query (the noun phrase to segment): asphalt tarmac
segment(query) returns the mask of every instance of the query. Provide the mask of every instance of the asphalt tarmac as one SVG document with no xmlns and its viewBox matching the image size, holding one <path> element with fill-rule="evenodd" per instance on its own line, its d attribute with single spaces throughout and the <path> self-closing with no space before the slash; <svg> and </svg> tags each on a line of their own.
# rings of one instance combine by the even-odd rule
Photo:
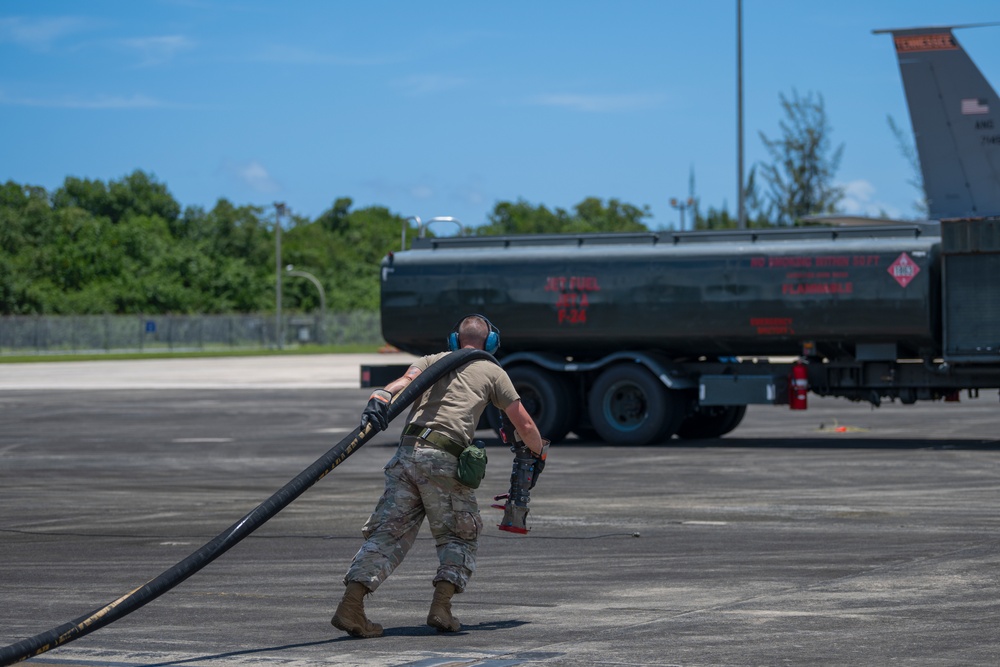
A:
<svg viewBox="0 0 1000 667">
<path fill-rule="evenodd" d="M 371 618 L 387 627 L 384 638 L 351 639 L 328 624 L 343 588 L 341 578 L 361 542 L 360 529 L 383 489 L 381 466 L 390 458 L 401 423 L 395 423 L 247 539 L 167 594 L 105 628 L 31 659 L 25 665 L 152 666 L 370 665 L 378 667 L 686 665 L 1000 665 L 1000 515 L 1000 444 L 997 394 L 984 392 L 981 398 L 957 403 L 869 406 L 811 397 L 809 411 L 752 406 L 742 426 L 724 439 L 635 448 L 572 440 L 554 447 L 532 498 L 527 537 L 501 532 L 489 498 L 507 490 L 511 453 L 490 439 L 488 475 L 478 493 L 485 525 L 477 574 L 453 607 L 464 629 L 443 635 L 425 625 L 436 558 L 426 527 L 405 562 L 365 605 Z M 170 568 L 238 520 L 338 442 L 353 428 L 369 391 L 357 388 L 361 361 L 398 363 L 404 356 L 343 356 L 0 365 L 0 647 L 34 636 L 99 608 Z"/>
</svg>

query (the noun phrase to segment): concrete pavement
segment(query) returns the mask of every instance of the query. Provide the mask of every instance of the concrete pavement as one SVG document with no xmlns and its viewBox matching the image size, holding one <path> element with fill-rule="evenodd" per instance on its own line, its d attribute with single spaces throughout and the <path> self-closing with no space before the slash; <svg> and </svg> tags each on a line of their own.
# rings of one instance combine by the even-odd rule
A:
<svg viewBox="0 0 1000 667">
<path fill-rule="evenodd" d="M 455 635 L 441 635 L 424 625 L 436 555 L 426 529 L 403 565 L 367 604 L 371 617 L 388 628 L 380 640 L 352 640 L 328 625 L 347 565 L 361 542 L 360 528 L 382 491 L 382 466 L 392 453 L 398 425 L 381 434 L 256 533 L 174 590 L 111 626 L 31 660 L 28 665 L 368 665 L 392 667 L 553 665 L 994 665 L 1000 660 L 996 574 L 1000 565 L 1000 462 L 995 395 L 976 402 L 869 408 L 840 401 L 815 400 L 804 414 L 781 408 L 751 408 L 744 424 L 726 439 L 623 449 L 573 440 L 554 447 L 533 497 L 527 537 L 497 531 L 498 512 L 487 507 L 490 495 L 506 490 L 511 454 L 491 439 L 488 475 L 479 493 L 485 527 L 476 577 L 454 606 L 465 627 Z M 94 373 L 52 374 L 29 381 L 30 369 L 18 369 L 18 382 L 39 384 L 0 393 L 0 646 L 39 633 L 102 606 L 167 569 L 219 533 L 297 474 L 353 427 L 368 391 L 356 388 L 357 359 L 287 358 L 273 377 L 259 358 L 234 367 L 199 359 L 195 368 L 154 373 L 146 361 L 114 373 L 98 364 Z M 312 386 L 352 378 L 353 387 Z M 265 376 L 281 386 L 257 384 Z"/>
<path fill-rule="evenodd" d="M 95 389 L 145 389 L 246 388 L 265 389 L 298 388 L 324 389 L 358 387 L 359 367 L 363 364 L 404 364 L 415 358 L 405 353 L 364 354 L 195 358 L 87 361 L 0 364 L 0 391 L 24 390 Z"/>
</svg>

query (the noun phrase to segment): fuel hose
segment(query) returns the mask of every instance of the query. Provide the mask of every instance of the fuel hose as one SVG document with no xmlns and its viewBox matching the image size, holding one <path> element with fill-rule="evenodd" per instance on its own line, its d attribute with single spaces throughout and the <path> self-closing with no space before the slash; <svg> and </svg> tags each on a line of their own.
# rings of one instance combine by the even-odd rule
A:
<svg viewBox="0 0 1000 667">
<path fill-rule="evenodd" d="M 127 615 L 172 589 L 216 559 L 268 521 L 360 448 L 374 432 L 369 425 L 364 431 L 355 430 L 271 496 L 234 524 L 190 555 L 153 579 L 110 603 L 72 621 L 0 649 L 0 667 L 4 667 L 40 654 L 91 633 Z M 480 358 L 496 363 L 495 357 L 482 350 L 462 349 L 447 355 L 424 371 L 396 396 L 390 406 L 388 416 L 392 420 L 437 381 L 460 366 Z"/>
</svg>

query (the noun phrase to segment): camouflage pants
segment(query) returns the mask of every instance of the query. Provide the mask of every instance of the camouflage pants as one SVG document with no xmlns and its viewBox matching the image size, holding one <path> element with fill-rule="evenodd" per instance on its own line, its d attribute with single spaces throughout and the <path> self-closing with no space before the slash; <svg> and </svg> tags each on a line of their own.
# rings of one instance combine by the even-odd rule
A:
<svg viewBox="0 0 1000 667">
<path fill-rule="evenodd" d="M 478 539 L 482 529 L 482 522 L 473 490 L 456 479 L 457 459 L 451 454 L 431 447 L 416 438 L 407 436 L 402 438 L 397 454 L 385 465 L 385 490 L 374 511 L 362 529 L 366 541 L 356 555 L 345 577 L 345 583 L 360 582 L 373 591 L 387 578 L 402 561 L 414 542 L 426 515 L 435 542 L 439 564 L 434 580 L 454 583 L 458 593 L 463 591 L 475 569 Z"/>
</svg>

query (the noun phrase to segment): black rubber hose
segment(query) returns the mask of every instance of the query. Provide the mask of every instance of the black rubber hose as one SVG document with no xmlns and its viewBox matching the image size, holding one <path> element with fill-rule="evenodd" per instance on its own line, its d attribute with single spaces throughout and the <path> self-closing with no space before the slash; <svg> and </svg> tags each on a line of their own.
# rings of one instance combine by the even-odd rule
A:
<svg viewBox="0 0 1000 667">
<path fill-rule="evenodd" d="M 0 649 L 0 667 L 4 667 L 40 654 L 86 635 L 127 615 L 175 587 L 223 554 L 265 523 L 339 465 L 364 444 L 372 433 L 369 427 L 364 433 L 356 429 L 315 462 L 232 526 L 193 553 L 152 580 L 103 607 L 70 622 Z M 432 365 L 395 397 L 389 409 L 389 420 L 393 419 L 437 381 L 449 372 L 464 364 L 477 359 L 484 359 L 497 363 L 493 356 L 483 350 L 461 349 L 448 355 Z"/>
</svg>

